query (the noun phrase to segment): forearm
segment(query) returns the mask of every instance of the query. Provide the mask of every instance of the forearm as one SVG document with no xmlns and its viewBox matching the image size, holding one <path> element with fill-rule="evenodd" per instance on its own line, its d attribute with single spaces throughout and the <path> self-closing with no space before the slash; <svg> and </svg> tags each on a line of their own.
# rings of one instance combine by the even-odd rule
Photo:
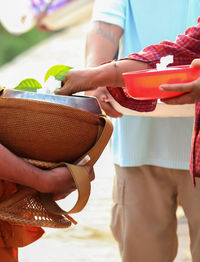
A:
<svg viewBox="0 0 200 262">
<path fill-rule="evenodd" d="M 112 60 L 117 50 L 119 45 L 119 41 L 123 32 L 123 30 L 119 27 L 115 25 L 110 24 L 98 21 L 94 22 L 92 22 L 87 35 L 86 48 L 86 55 L 85 62 L 87 67 L 92 67 L 97 66 L 108 61 Z"/>
<path fill-rule="evenodd" d="M 42 183 L 41 179 L 43 174 L 46 172 L 42 170 L 35 167 L 34 166 L 27 163 L 20 158 L 16 156 L 8 150 L 1 144 L 0 145 L 0 179 L 3 179 L 12 182 L 31 187 L 35 189 L 40 189 L 40 184 Z"/>
<path fill-rule="evenodd" d="M 55 94 L 64 95 L 70 95 L 77 92 L 93 90 L 99 87 L 108 86 L 118 87 L 122 87 L 125 85 L 122 73 L 132 71 L 141 70 L 149 68 L 148 63 L 132 60 L 121 60 L 117 62 L 117 68 L 113 62 L 108 63 L 97 67 L 91 67 L 85 70 L 77 70 L 71 69 L 63 80 L 63 84 L 62 88 L 55 92 Z"/>
<path fill-rule="evenodd" d="M 18 184 L 30 187 L 41 192 L 46 193 L 52 193 L 63 192 L 63 191 L 67 192 L 66 187 L 74 186 L 73 181 L 71 175 L 65 167 L 60 167 L 55 169 L 49 170 L 43 170 L 32 165 L 26 162 L 22 159 L 18 157 L 7 149 L 0 143 L 0 179 L 1 179 Z"/>
<path fill-rule="evenodd" d="M 100 86 L 114 86 L 112 87 L 119 86 L 124 86 L 125 84 L 122 73 L 133 71 L 142 70 L 149 68 L 149 67 L 148 63 L 132 60 L 119 60 L 121 61 L 117 61 L 117 69 L 116 67 L 114 63 L 115 62 L 108 63 L 95 68 L 95 69 L 91 74 L 91 81 L 93 81 L 92 86 L 93 84 L 94 88 Z"/>
</svg>

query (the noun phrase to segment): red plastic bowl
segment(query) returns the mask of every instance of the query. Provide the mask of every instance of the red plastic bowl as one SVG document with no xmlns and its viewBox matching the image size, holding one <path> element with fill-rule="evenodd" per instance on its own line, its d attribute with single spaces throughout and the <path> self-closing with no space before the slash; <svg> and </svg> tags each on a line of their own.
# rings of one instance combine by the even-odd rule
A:
<svg viewBox="0 0 200 262">
<path fill-rule="evenodd" d="M 164 70 L 155 70 L 157 69 L 137 71 L 125 73 L 123 75 L 126 84 L 126 88 L 130 96 L 131 96 L 137 99 L 141 99 L 145 100 L 154 99 L 167 98 L 177 96 L 183 93 L 181 92 L 172 92 L 160 90 L 159 87 L 161 84 L 168 83 L 172 84 L 177 83 L 183 83 L 190 82 L 200 77 L 200 68 L 191 68 L 188 66 L 180 66 L 176 67 L 169 67 Z"/>
</svg>

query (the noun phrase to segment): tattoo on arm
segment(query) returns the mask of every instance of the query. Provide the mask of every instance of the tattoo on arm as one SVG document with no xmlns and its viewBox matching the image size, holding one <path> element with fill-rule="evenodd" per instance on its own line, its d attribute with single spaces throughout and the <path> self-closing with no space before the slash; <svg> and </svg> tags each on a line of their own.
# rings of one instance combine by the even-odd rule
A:
<svg viewBox="0 0 200 262">
<path fill-rule="evenodd" d="M 110 24 L 109 23 L 107 27 L 106 28 L 106 29 L 102 27 L 102 26 L 101 22 L 98 22 L 98 27 L 96 31 L 96 34 L 103 36 L 103 37 L 111 42 L 111 43 L 116 44 L 117 42 L 117 38 L 114 33 L 113 33 L 111 29 L 112 25 Z"/>
</svg>

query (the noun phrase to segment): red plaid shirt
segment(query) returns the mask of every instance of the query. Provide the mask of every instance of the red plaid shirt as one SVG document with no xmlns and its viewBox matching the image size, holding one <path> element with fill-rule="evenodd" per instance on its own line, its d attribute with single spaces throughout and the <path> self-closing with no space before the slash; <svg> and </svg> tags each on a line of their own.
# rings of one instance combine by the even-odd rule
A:
<svg viewBox="0 0 200 262">
<path fill-rule="evenodd" d="M 148 63 L 152 68 L 156 68 L 156 64 L 160 62 L 161 57 L 169 55 L 173 55 L 174 59 L 174 63 L 169 65 L 173 66 L 190 64 L 194 58 L 200 58 L 200 18 L 199 16 L 197 26 L 194 26 L 187 29 L 184 35 L 179 35 L 175 42 L 164 41 L 159 44 L 149 46 L 144 49 L 139 53 L 135 53 L 130 55 L 125 59 L 142 61 Z M 157 100 L 150 100 L 146 101 L 136 100 L 130 97 L 124 89 L 120 88 L 108 88 L 113 97 L 123 106 L 134 110 L 142 112 L 146 112 L 154 110 L 156 106 Z M 190 170 L 193 178 L 200 177 L 200 103 L 196 103 L 195 123 L 193 135 L 193 139 L 190 166 Z"/>
</svg>

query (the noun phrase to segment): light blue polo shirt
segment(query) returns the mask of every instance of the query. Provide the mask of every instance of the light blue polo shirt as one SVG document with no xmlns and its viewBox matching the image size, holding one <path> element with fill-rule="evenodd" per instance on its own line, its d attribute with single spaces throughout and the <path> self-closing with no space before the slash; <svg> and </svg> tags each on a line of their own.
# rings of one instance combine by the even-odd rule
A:
<svg viewBox="0 0 200 262">
<path fill-rule="evenodd" d="M 114 131 L 112 139 L 112 146 L 114 163 L 123 166 L 139 166 L 145 164 L 178 169 L 189 169 L 189 164 L 193 119 L 189 117 L 185 118 L 161 118 L 149 117 L 127 116 L 126 115 L 121 118 L 113 119 L 114 127 Z M 198 16 L 200 15 L 200 1 L 196 0 L 117 0 L 96 0 L 93 15 L 93 20 L 97 21 L 101 21 L 117 25 L 124 29 L 122 57 L 124 57 L 131 53 L 137 52 L 149 45 L 157 43 L 164 40 L 169 40 L 174 41 L 177 35 L 183 33 L 188 26 L 196 25 Z"/>
</svg>

